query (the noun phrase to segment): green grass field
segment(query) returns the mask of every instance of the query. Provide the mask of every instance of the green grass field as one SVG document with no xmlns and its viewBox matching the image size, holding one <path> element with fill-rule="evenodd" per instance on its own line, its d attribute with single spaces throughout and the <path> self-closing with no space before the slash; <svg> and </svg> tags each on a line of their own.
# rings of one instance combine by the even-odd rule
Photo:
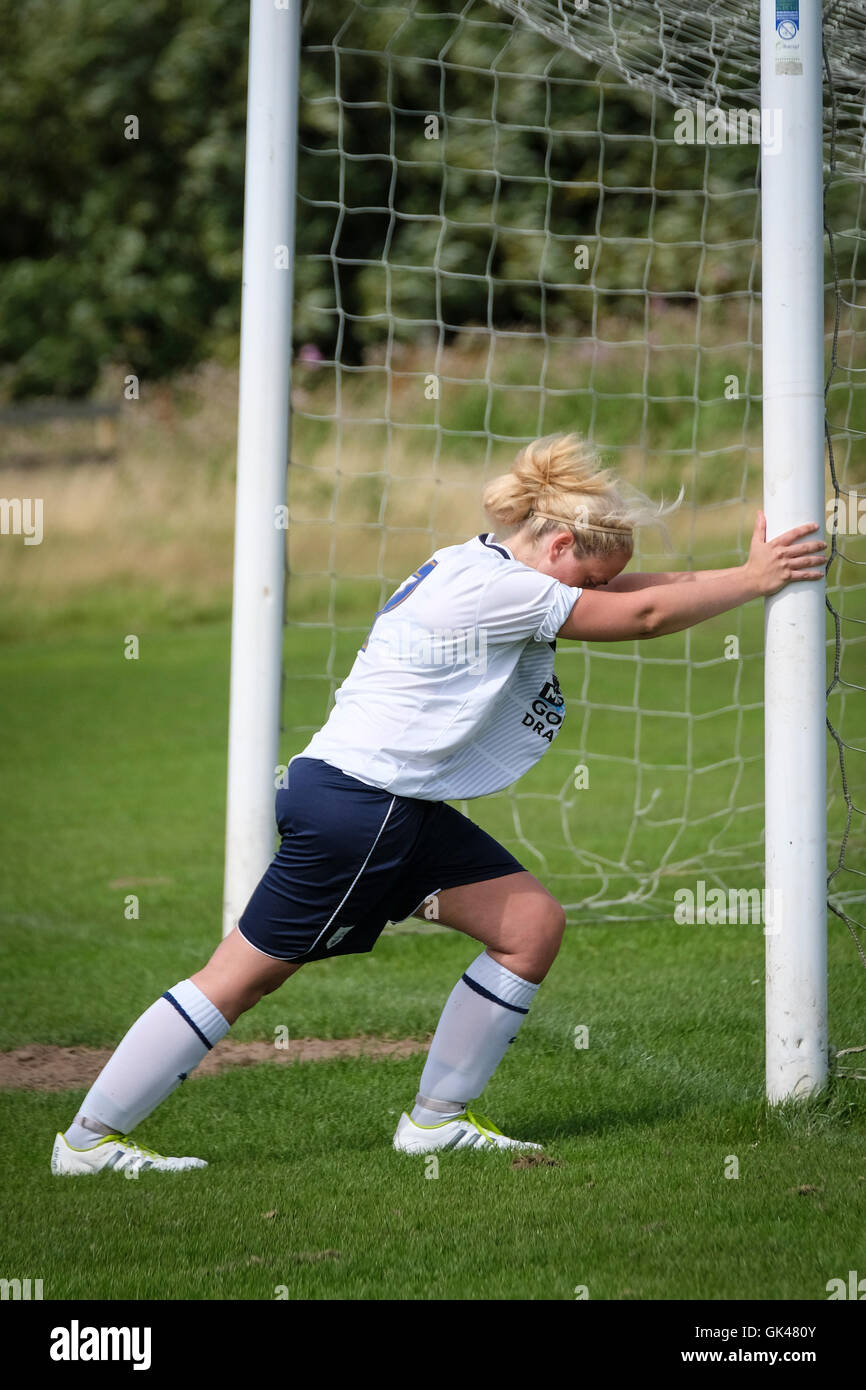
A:
<svg viewBox="0 0 866 1390">
<path fill-rule="evenodd" d="M 866 1267 L 866 1100 L 861 1082 L 839 1080 L 819 1103 L 768 1113 L 763 1103 L 763 937 L 760 926 L 679 926 L 661 909 L 656 920 L 604 923 L 591 913 L 571 913 L 564 947 L 518 1038 L 478 1107 L 508 1132 L 543 1141 L 554 1165 L 516 1168 L 507 1155 L 442 1155 L 437 1176 L 389 1147 L 396 1120 L 415 1092 L 423 1058 L 261 1065 L 191 1080 L 141 1127 L 142 1140 L 164 1151 L 201 1154 L 211 1163 L 203 1173 L 63 1182 L 51 1177 L 48 1164 L 54 1132 L 68 1123 L 85 1091 L 3 1093 L 0 1265 L 5 1276 L 43 1278 L 46 1299 L 271 1299 L 282 1289 L 293 1299 L 572 1299 L 581 1285 L 592 1299 L 826 1299 L 827 1280 Z M 199 967 L 219 939 L 229 638 L 226 622 L 144 628 L 138 662 L 123 660 L 123 635 L 138 628 L 129 616 L 108 637 L 104 628 L 11 642 L 2 659 L 2 1049 L 37 1043 L 111 1046 L 158 994 Z M 230 1037 L 271 1040 L 280 1024 L 294 1037 L 430 1037 L 446 994 L 479 948 L 454 932 L 390 929 L 370 955 L 309 966 L 237 1024 Z M 571 704 L 567 751 L 536 768 L 521 812 L 523 837 L 544 849 L 552 887 L 568 885 L 571 868 L 545 817 L 561 815 L 563 781 L 580 749 L 582 659 L 576 649 L 562 659 L 560 675 Z M 844 926 L 830 918 L 830 1039 L 839 1047 L 863 1042 L 864 971 Z M 574 840 L 602 849 L 624 833 L 633 803 L 600 774 L 594 790 L 565 798 Z M 286 729 L 317 723 L 328 699 L 317 632 L 294 632 L 286 704 Z M 592 700 L 612 707 L 632 705 L 635 679 L 627 663 L 592 658 Z M 758 716 L 743 741 L 741 803 L 761 801 Z M 683 723 L 659 718 L 650 738 L 659 765 L 682 761 Z M 472 805 L 471 813 L 515 846 L 513 808 L 502 799 Z M 693 637 L 692 664 L 718 655 L 726 627 L 722 619 Z M 707 815 L 718 792 L 713 778 L 694 775 L 689 815 Z M 622 734 L 599 718 L 588 734 L 590 748 L 613 754 Z M 743 651 L 758 651 L 760 606 L 743 614 Z M 743 662 L 743 699 L 760 698 L 759 661 Z M 647 668 L 646 703 L 652 706 L 652 680 L 670 681 L 679 670 Z M 124 897 L 134 891 L 141 901 L 138 921 L 124 917 Z M 352 643 L 342 637 L 334 671 L 346 668 Z M 284 738 L 285 758 L 303 746 L 305 734 Z M 574 1047 L 575 1026 L 588 1027 L 588 1048 Z M 733 675 L 713 666 L 715 684 Z"/>
</svg>

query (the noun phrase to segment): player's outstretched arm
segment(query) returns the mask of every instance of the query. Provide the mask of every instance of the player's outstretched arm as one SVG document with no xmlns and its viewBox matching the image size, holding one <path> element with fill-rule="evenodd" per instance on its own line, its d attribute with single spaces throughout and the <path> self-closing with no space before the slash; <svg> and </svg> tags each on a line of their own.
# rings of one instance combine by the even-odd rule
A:
<svg viewBox="0 0 866 1390">
<path fill-rule="evenodd" d="M 596 586 L 603 592 L 632 592 L 636 590 L 664 584 L 697 582 L 720 577 L 726 574 L 727 570 L 697 570 L 691 571 L 656 572 L 642 572 L 622 573 L 603 585 Z"/>
<path fill-rule="evenodd" d="M 584 590 L 558 635 L 569 640 L 618 641 L 655 637 L 683 630 L 756 598 L 771 596 L 789 583 L 804 580 L 818 580 L 824 576 L 825 541 L 802 539 L 820 529 L 815 523 L 797 527 L 767 542 L 765 514 L 758 512 L 749 554 L 746 564 L 720 572 L 698 584 L 668 583 L 622 592 Z"/>
</svg>

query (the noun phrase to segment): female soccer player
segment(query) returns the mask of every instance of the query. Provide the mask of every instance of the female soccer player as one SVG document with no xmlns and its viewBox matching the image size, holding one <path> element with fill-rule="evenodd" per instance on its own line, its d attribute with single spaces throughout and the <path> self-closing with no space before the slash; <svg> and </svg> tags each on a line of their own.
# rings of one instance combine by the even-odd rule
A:
<svg viewBox="0 0 866 1390">
<path fill-rule="evenodd" d="M 325 725 L 289 766 L 288 785 L 275 796 L 281 846 L 236 926 L 201 971 L 173 986 L 134 1023 L 88 1093 L 70 1128 L 55 1138 L 51 1169 L 57 1175 L 154 1168 L 172 1170 L 207 1166 L 202 1159 L 160 1156 L 126 1138 L 194 1069 L 238 1017 L 309 962 L 371 950 L 387 921 L 431 915 L 483 945 L 445 1003 L 423 1070 L 414 1107 L 400 1118 L 393 1144 L 401 1152 L 541 1147 L 511 1139 L 467 1107 L 487 1086 L 557 954 L 564 927 L 564 910 L 541 883 L 489 835 L 445 802 L 497 792 L 532 767 L 558 736 L 566 706 L 553 668 L 557 638 L 606 643 L 650 638 L 684 629 L 794 582 L 822 578 L 824 542 L 803 540 L 817 525 L 800 525 L 767 543 L 765 516 L 758 512 L 747 563 L 722 571 L 622 574 L 633 553 L 633 529 L 658 517 L 639 494 L 626 493 L 577 434 L 540 439 L 521 451 L 510 472 L 488 485 L 483 500 L 494 531 L 436 551 L 397 591 L 376 617 Z"/>
</svg>

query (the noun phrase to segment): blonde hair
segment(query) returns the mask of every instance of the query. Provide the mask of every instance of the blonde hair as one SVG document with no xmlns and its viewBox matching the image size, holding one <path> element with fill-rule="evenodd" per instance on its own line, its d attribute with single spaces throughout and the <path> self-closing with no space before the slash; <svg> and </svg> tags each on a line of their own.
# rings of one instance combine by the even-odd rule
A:
<svg viewBox="0 0 866 1390">
<path fill-rule="evenodd" d="M 493 479 L 483 491 L 483 508 L 494 523 L 495 533 L 502 539 L 518 530 L 535 541 L 556 530 L 571 529 L 578 555 L 606 555 L 622 551 L 633 552 L 633 530 L 640 525 L 658 525 L 667 536 L 662 517 L 679 505 L 682 496 L 669 508 L 655 507 L 647 496 L 616 479 L 601 463 L 598 451 L 576 433 L 548 435 L 531 443 L 518 454 L 510 472 Z"/>
</svg>

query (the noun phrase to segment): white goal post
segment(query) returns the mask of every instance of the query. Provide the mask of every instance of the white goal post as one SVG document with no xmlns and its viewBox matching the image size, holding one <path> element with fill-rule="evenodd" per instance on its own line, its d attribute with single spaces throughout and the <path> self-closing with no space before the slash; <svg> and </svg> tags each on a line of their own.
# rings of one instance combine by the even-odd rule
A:
<svg viewBox="0 0 866 1390">
<path fill-rule="evenodd" d="M 779 0 L 761 0 L 761 108 L 764 116 L 778 112 L 781 141 L 775 150 L 762 145 L 763 496 L 769 538 L 807 520 L 824 521 L 824 367 L 822 87 L 822 19 L 817 5 L 804 4 L 779 17 Z M 825 1084 L 828 1068 L 827 977 L 824 583 L 801 582 L 768 599 L 765 606 L 765 787 L 767 899 L 774 904 L 773 921 L 766 937 L 766 1090 L 771 1102 L 809 1093 Z"/>
<path fill-rule="evenodd" d="M 233 928 L 274 853 L 273 770 L 278 758 L 285 571 L 285 529 L 280 527 L 280 508 L 285 508 L 289 437 L 289 394 L 291 366 L 300 0 L 281 9 L 270 0 L 251 0 L 247 117 L 239 408 L 223 922 L 223 936 Z"/>
</svg>

